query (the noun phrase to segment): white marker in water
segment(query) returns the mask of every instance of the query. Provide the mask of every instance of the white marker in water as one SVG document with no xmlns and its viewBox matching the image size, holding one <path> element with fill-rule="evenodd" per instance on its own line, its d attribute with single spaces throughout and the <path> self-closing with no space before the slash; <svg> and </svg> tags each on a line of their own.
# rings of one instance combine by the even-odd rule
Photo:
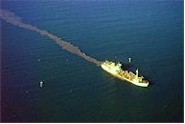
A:
<svg viewBox="0 0 185 124">
<path fill-rule="evenodd" d="M 42 80 L 40 83 L 40 87 L 43 87 L 44 82 Z"/>
<path fill-rule="evenodd" d="M 131 61 L 131 58 L 128 58 L 130 64 Z"/>
</svg>

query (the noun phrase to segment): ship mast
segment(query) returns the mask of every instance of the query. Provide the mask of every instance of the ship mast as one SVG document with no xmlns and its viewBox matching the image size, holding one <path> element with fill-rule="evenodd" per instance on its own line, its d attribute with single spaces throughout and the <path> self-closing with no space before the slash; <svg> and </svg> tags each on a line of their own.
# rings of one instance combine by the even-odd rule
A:
<svg viewBox="0 0 185 124">
<path fill-rule="evenodd" d="M 137 68 L 136 73 L 136 77 L 138 77 L 138 73 L 139 73 Z"/>
</svg>

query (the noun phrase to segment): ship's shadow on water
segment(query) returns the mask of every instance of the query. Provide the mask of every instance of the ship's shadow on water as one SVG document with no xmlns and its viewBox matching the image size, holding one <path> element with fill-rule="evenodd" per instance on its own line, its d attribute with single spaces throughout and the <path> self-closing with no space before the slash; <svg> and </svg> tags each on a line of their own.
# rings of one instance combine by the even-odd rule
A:
<svg viewBox="0 0 185 124">
<path fill-rule="evenodd" d="M 124 70 L 126 70 L 130 71 L 135 72 L 137 68 L 133 63 L 126 63 L 120 62 L 122 65 L 121 69 L 122 68 Z"/>
<path fill-rule="evenodd" d="M 122 69 L 131 69 L 129 68 L 134 67 L 134 65 L 130 63 L 124 63 L 120 62 L 122 65 Z"/>
</svg>

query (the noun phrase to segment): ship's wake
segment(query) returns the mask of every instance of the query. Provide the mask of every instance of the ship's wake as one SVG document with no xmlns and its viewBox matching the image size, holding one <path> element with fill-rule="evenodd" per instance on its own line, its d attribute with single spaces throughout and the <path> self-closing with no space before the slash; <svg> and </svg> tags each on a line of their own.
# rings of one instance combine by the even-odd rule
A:
<svg viewBox="0 0 185 124">
<path fill-rule="evenodd" d="M 22 22 L 21 18 L 17 16 L 13 13 L 9 11 L 5 10 L 0 10 L 0 17 L 6 21 L 16 26 L 26 29 L 37 32 L 40 34 L 45 36 L 49 38 L 55 42 L 64 49 L 83 58 L 86 60 L 95 64 L 98 66 L 100 66 L 101 62 L 96 59 L 89 56 L 82 52 L 78 47 L 74 45 L 69 42 L 62 40 L 63 39 L 45 30 L 39 28 L 33 25 Z"/>
</svg>

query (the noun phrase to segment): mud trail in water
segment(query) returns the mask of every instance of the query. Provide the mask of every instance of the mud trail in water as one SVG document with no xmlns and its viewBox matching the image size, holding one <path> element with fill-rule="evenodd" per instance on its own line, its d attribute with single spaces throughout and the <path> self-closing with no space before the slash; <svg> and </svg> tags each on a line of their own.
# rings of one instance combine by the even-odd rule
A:
<svg viewBox="0 0 185 124">
<path fill-rule="evenodd" d="M 49 38 L 55 42 L 64 49 L 83 58 L 86 60 L 95 64 L 98 66 L 100 66 L 101 62 L 96 59 L 89 56 L 84 53 L 76 46 L 72 44 L 71 43 L 64 40 L 61 39 L 63 38 L 58 37 L 58 36 L 51 33 L 46 30 L 41 29 L 33 25 L 22 22 L 21 18 L 17 16 L 13 13 L 9 11 L 5 10 L 0 10 L 0 17 L 6 21 L 16 26 L 26 29 L 34 31 Z"/>
</svg>

